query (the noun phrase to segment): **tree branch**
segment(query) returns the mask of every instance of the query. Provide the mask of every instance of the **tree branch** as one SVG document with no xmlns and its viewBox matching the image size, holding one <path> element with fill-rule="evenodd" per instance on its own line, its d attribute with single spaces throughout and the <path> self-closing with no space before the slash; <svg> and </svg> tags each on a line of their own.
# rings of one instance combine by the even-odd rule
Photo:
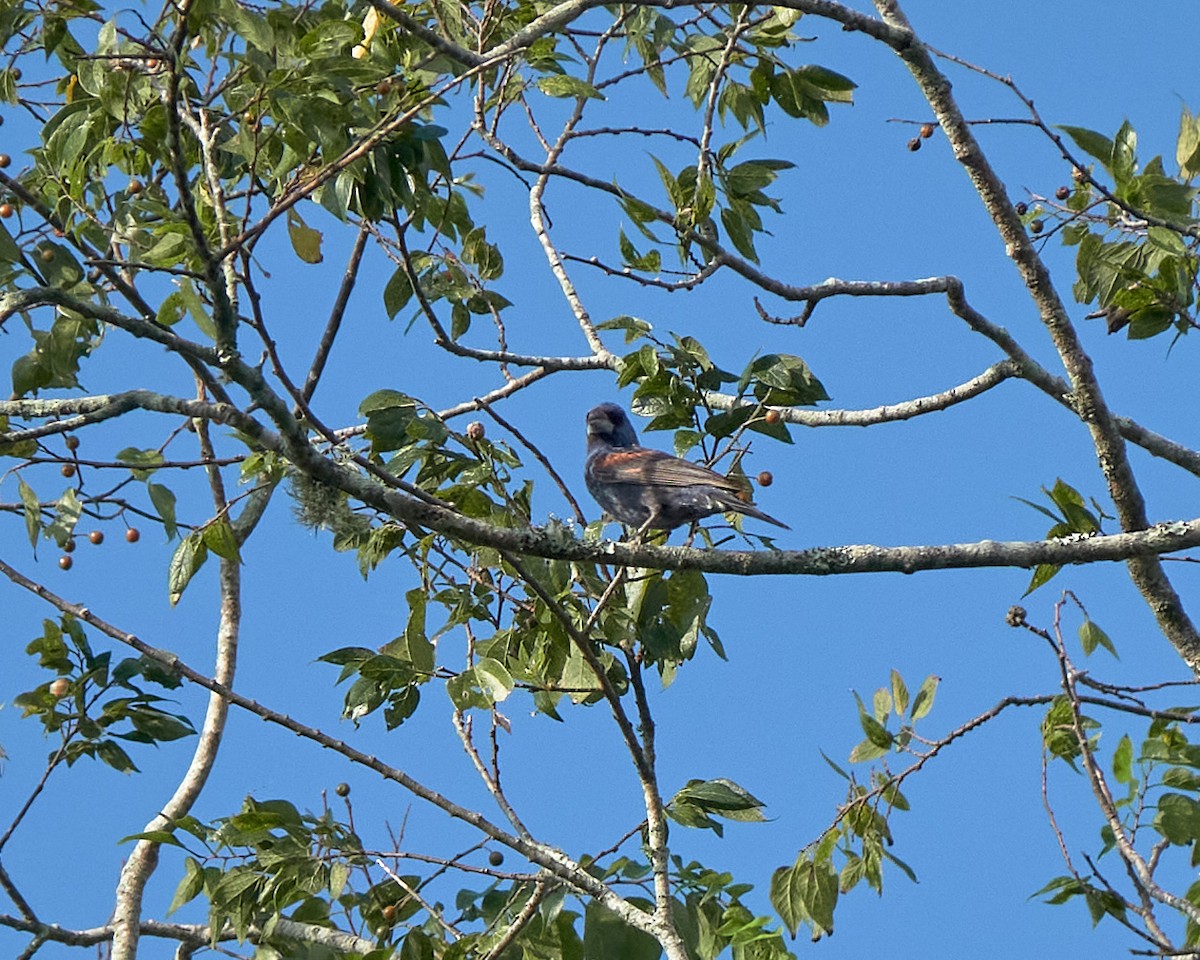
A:
<svg viewBox="0 0 1200 960">
<path fill-rule="evenodd" d="M 455 802 L 393 766 L 321 731 L 262 705 L 191 668 L 175 654 L 154 647 L 100 618 L 85 606 L 68 602 L 41 584 L 26 577 L 0 558 L 0 572 L 15 584 L 33 593 L 54 607 L 88 624 L 110 638 L 129 646 L 144 656 L 217 695 L 234 705 L 359 764 L 396 783 L 416 796 L 500 842 L 614 912 L 628 924 L 653 936 L 657 934 L 653 918 L 621 897 L 560 850 L 549 845 L 508 833 L 481 814 Z"/>
<path fill-rule="evenodd" d="M 776 408 L 784 421 L 807 427 L 867 426 L 888 422 L 902 421 L 933 412 L 944 410 L 982 394 L 1008 379 L 1019 376 L 1018 366 L 1010 360 L 1003 360 L 991 366 L 974 378 L 940 393 L 869 409 L 850 410 L 846 409 L 814 410 L 795 408 Z M 705 394 L 706 403 L 717 409 L 729 410 L 744 406 L 755 406 L 748 401 L 738 402 L 732 396 L 710 392 Z"/>
<path fill-rule="evenodd" d="M 1008 198 L 1005 188 L 981 149 L 951 93 L 951 84 L 936 66 L 928 49 L 916 38 L 897 0 L 874 0 L 883 20 L 897 32 L 890 44 L 916 80 L 995 225 L 1039 312 L 1067 371 L 1078 414 L 1089 429 L 1098 460 L 1123 530 L 1144 530 L 1149 524 L 1145 503 L 1128 460 L 1123 439 L 1096 380 L 1090 358 L 1086 354 L 1046 267 Z M 1194 672 L 1200 673 L 1200 634 L 1184 610 L 1181 601 L 1156 557 L 1129 558 L 1130 576 L 1151 609 L 1162 631 Z"/>
</svg>

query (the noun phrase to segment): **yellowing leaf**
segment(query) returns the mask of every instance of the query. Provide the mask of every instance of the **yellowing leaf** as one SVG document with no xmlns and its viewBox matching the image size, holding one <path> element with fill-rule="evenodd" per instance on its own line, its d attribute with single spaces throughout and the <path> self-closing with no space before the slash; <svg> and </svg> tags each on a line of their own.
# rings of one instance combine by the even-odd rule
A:
<svg viewBox="0 0 1200 960">
<path fill-rule="evenodd" d="M 294 250 L 299 258 L 306 263 L 314 264 L 322 262 L 323 256 L 321 250 L 322 234 L 318 230 L 308 227 L 294 210 L 289 210 L 287 217 L 288 234 Z"/>
</svg>

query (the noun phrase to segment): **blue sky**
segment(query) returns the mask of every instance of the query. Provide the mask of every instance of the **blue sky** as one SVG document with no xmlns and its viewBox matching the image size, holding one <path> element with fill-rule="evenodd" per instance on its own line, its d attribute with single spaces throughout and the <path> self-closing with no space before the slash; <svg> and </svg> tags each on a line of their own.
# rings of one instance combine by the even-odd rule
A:
<svg viewBox="0 0 1200 960">
<path fill-rule="evenodd" d="M 842 761 L 860 737 L 852 689 L 866 696 L 898 668 L 913 689 L 930 672 L 943 678 L 925 733 L 938 737 L 1007 695 L 1054 692 L 1056 663 L 1033 638 L 1002 623 L 1029 579 L 1020 569 L 896 575 L 713 581 L 714 613 L 730 662 L 702 651 L 667 691 L 656 691 L 661 781 L 668 794 L 690 778 L 731 777 L 766 802 L 769 824 L 729 825 L 724 839 L 675 826 L 675 851 L 756 884 L 762 911 L 769 877 L 830 821 L 843 789 L 818 752 Z M 798 32 L 818 38 L 796 54 L 856 79 L 856 105 L 835 109 L 829 127 L 776 123 L 744 156 L 784 157 L 798 164 L 777 183 L 786 214 L 767 223 L 775 236 L 759 244 L 765 269 L 791 282 L 960 275 L 973 304 L 1057 373 L 1053 350 L 982 208 L 939 134 L 910 154 L 912 127 L 888 121 L 928 117 L 898 58 L 864 38 L 806 19 Z M 1012 712 L 949 750 L 906 789 L 914 810 L 895 819 L 896 853 L 918 872 L 917 886 L 892 870 L 881 900 L 861 888 L 842 901 L 831 941 L 794 949 L 840 959 L 882 949 L 895 956 L 995 958 L 1078 951 L 1113 959 L 1137 944 L 1109 921 L 1092 932 L 1083 906 L 1047 907 L 1027 897 L 1063 869 L 1041 805 L 1039 711 Z M 926 418 L 865 429 L 793 430 L 794 447 L 755 441 L 750 470 L 771 469 L 776 479 L 759 502 L 793 527 L 781 547 L 1038 538 L 1047 521 L 1011 497 L 1035 498 L 1059 476 L 1098 499 L 1104 488 L 1084 428 L 1030 386 L 1012 381 L 978 400 Z M 357 731 L 341 720 L 335 669 L 314 660 L 337 646 L 381 644 L 403 630 L 409 569 L 389 561 L 364 584 L 353 556 L 331 554 L 328 539 L 297 528 L 281 496 L 244 553 L 246 598 L 238 687 L 248 696 L 330 731 L 467 803 L 485 800 L 449 725 L 449 704 L 435 689 L 416 718 L 389 735 L 374 716 Z M 1193 5 L 1166 1 L 1131 12 L 1124 3 L 906 4 L 913 25 L 933 46 L 1014 78 L 1047 120 L 1113 133 L 1125 118 L 1139 131 L 1141 160 L 1160 153 L 1171 163 L 1181 104 L 1196 108 Z M 944 389 L 977 374 L 1001 355 L 932 299 L 829 301 L 803 330 L 762 325 L 746 288 L 721 275 L 694 294 L 657 294 L 572 266 L 593 317 L 638 314 L 657 329 L 698 336 L 721 366 L 737 371 L 755 351 L 803 355 L 840 408 L 874 406 Z M 151 818 L 191 754 L 190 740 L 133 754 L 144 774 L 130 778 L 86 764 L 57 772 L 3 857 L 6 868 L 47 919 L 83 927 L 104 922 L 124 849 L 115 842 Z M 641 818 L 637 783 L 604 709 L 569 709 L 556 725 L 517 694 L 503 706 L 514 732 L 503 740 L 506 786 L 533 830 L 576 854 L 607 846 Z M 451 852 L 471 843 L 465 831 L 349 764 L 235 711 L 215 778 L 195 812 L 204 820 L 233 812 L 246 794 L 319 809 L 322 791 L 349 781 L 359 830 L 383 847 L 385 822 L 405 828 L 415 847 Z M 81 546 L 70 574 L 57 571 L 51 550 L 32 563 L 19 517 L 0 526 L 2 556 L 118 625 L 206 670 L 215 620 L 213 570 L 203 572 L 174 611 L 166 603 L 167 547 L 150 530 L 132 547 L 114 526 L 104 547 Z M 480 367 L 440 356 L 422 326 L 387 322 L 378 293 L 391 270 L 375 255 L 354 297 L 343 343 L 316 398 L 327 423 L 353 424 L 361 397 L 386 386 L 447 406 L 495 385 Z M 1113 409 L 1181 442 L 1195 445 L 1193 343 L 1129 342 L 1087 322 L 1081 330 Z M 493 240 L 515 231 L 504 290 L 514 301 L 508 339 L 513 350 L 582 354 L 586 348 L 527 231 L 527 199 L 511 179 L 492 171 L 481 216 Z M 1032 621 L 1048 626 L 1059 590 L 1071 587 L 1118 645 L 1122 661 L 1098 660 L 1095 674 L 1129 683 L 1188 677 L 1118 565 L 1066 571 L 1026 602 Z M 501 408 L 551 457 L 594 517 L 581 480 L 584 412 L 601 399 L 629 403 L 607 372 L 553 377 Z M 347 240 L 322 213 L 303 211 L 327 236 L 326 263 L 306 267 L 282 250 L 262 285 L 285 356 L 303 365 L 337 286 Z M 993 124 L 977 134 L 1015 199 L 1051 194 L 1070 174 L 1049 144 L 1025 127 Z M 9 755 L 0 778 L 0 826 L 10 822 L 52 746 L 10 704 L 0 711 L 0 742 Z M 50 611 L 31 596 L 1 586 L 8 665 L 0 700 L 45 680 L 20 652 Z M 99 393 L 127 384 L 131 361 L 147 386 L 188 393 L 180 371 L 158 372 L 160 353 L 101 350 L 85 371 L 86 390 Z M 559 186 L 549 192 L 556 239 L 572 250 L 616 231 L 623 217 L 610 202 L 585 209 Z M 1191 478 L 1136 451 L 1132 456 L 1154 520 L 1194 517 Z M 1057 811 L 1076 846 L 1095 852 L 1100 822 L 1076 777 L 1057 767 L 1050 778 Z M 1021 117 L 1021 105 L 996 83 L 948 66 L 960 104 L 968 118 Z M 656 189 L 648 154 L 625 148 L 594 156 L 592 169 Z M 160 916 L 178 877 L 178 859 L 165 853 L 146 913 Z M 7 107 L 2 139 L 19 164 L 36 131 Z M 1046 250 L 1064 298 L 1070 297 L 1071 257 L 1052 243 Z M 126 444 L 109 424 L 84 440 L 98 456 Z M 568 514 L 560 498 L 538 477 L 540 513 Z M 1198 575 L 1188 564 L 1168 568 L 1186 602 Z M 0 338 L 0 367 L 28 348 L 17 335 Z M 204 698 L 183 689 L 179 707 L 199 722 Z M 17 953 L 26 939 L 0 929 L 0 953 Z M 670 447 L 669 434 L 642 434 L 644 444 Z M 0 500 L 15 501 L 15 481 L 2 479 Z M 670 121 L 680 102 L 650 105 Z M 38 955 L 53 960 L 73 952 L 49 945 Z M 635 104 L 610 103 L 614 117 Z"/>
</svg>

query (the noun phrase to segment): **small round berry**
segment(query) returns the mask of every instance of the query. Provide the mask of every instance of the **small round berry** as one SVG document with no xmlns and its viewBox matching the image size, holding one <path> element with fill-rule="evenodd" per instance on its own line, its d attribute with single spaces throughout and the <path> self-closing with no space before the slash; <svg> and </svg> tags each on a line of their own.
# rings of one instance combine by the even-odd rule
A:
<svg viewBox="0 0 1200 960">
<path fill-rule="evenodd" d="M 759 486 L 764 487 L 770 487 L 773 483 L 773 474 L 769 471 L 763 471 L 758 474 L 757 479 Z"/>
<path fill-rule="evenodd" d="M 130 182 L 127 188 L 127 192 L 133 195 L 140 194 L 144 188 L 143 182 L 135 178 L 130 181 Z"/>
<path fill-rule="evenodd" d="M 488 855 L 488 861 L 491 866 L 498 867 L 502 865 L 504 861 L 504 857 L 503 853 L 497 850 L 491 850 Z"/>
<path fill-rule="evenodd" d="M 778 410 L 770 409 L 765 412 L 764 419 L 768 425 L 773 425 L 777 424 L 782 420 L 782 416 Z"/>
<path fill-rule="evenodd" d="M 1034 234 L 1038 234 L 1042 232 L 1044 228 L 1044 222 L 1040 219 L 1036 219 L 1030 222 L 1029 227 L 1030 232 Z"/>
<path fill-rule="evenodd" d="M 932 137 L 935 129 L 934 125 L 930 123 L 926 123 L 921 126 L 919 136 L 923 139 L 928 139 Z"/>
<path fill-rule="evenodd" d="M 349 784 L 345 782 L 339 782 L 335 788 L 335 793 L 340 797 L 347 797 L 350 793 L 351 788 Z"/>
<path fill-rule="evenodd" d="M 485 428 L 483 423 L 479 421 L 473 421 L 466 427 L 466 434 L 471 440 L 477 442 L 485 438 Z"/>
<path fill-rule="evenodd" d="M 74 538 L 70 538 L 63 544 L 62 548 L 65 553 L 73 553 L 76 548 L 76 544 Z"/>
<path fill-rule="evenodd" d="M 42 262 L 49 263 L 53 261 L 55 257 L 55 250 L 51 247 L 48 246 L 41 249 L 38 255 Z"/>
<path fill-rule="evenodd" d="M 71 556 L 67 555 L 64 555 L 59 558 L 58 562 L 59 568 L 65 571 L 70 570 L 73 565 L 73 560 Z"/>
<path fill-rule="evenodd" d="M 88 537 L 89 542 L 94 545 L 98 545 L 102 544 L 105 538 L 103 531 L 97 529 L 89 532 Z"/>
<path fill-rule="evenodd" d="M 387 904 L 381 909 L 381 914 L 385 922 L 389 923 L 389 924 L 393 922 L 396 914 L 396 906 L 393 904 Z"/>
<path fill-rule="evenodd" d="M 130 527 L 125 532 L 125 538 L 128 543 L 136 543 L 140 538 L 140 531 L 136 528 Z"/>
<path fill-rule="evenodd" d="M 66 463 L 61 466 L 60 472 L 64 478 L 72 478 L 76 473 L 76 468 L 74 464 L 70 463 Z"/>
<path fill-rule="evenodd" d="M 913 138 L 908 141 L 907 146 L 908 150 L 914 152 L 918 151 L 921 147 L 921 141 L 919 137 L 917 138 Z"/>
<path fill-rule="evenodd" d="M 11 163 L 11 156 L 5 153 L 0 155 L 0 168 L 7 168 Z"/>
<path fill-rule="evenodd" d="M 80 445 L 80 441 L 78 437 L 73 435 L 65 436 L 65 445 L 69 451 L 76 451 Z"/>
<path fill-rule="evenodd" d="M 23 74 L 20 68 L 16 68 L 14 67 L 11 71 L 12 78 L 16 81 L 21 81 Z"/>
<path fill-rule="evenodd" d="M 157 71 L 160 66 L 160 60 L 156 58 L 149 58 L 146 62 L 146 66 L 149 71 Z"/>
<path fill-rule="evenodd" d="M 9 203 L 0 204 L 0 218 L 6 219 L 12 217 L 14 213 L 14 207 Z"/>
<path fill-rule="evenodd" d="M 57 699 L 63 698 L 70 690 L 70 681 L 64 677 L 59 677 L 50 683 L 49 688 L 50 694 Z"/>
<path fill-rule="evenodd" d="M 391 80 L 385 79 L 378 82 L 375 88 L 376 92 L 380 95 L 386 95 L 391 91 L 392 87 Z"/>
<path fill-rule="evenodd" d="M 1027 204 L 1023 202 L 1019 202 L 1015 204 L 1014 209 L 1018 216 L 1024 216 L 1028 210 Z"/>
<path fill-rule="evenodd" d="M 1067 199 L 1070 195 L 1070 188 L 1064 185 L 1057 188 L 1055 195 L 1058 200 L 1063 201 Z"/>
</svg>

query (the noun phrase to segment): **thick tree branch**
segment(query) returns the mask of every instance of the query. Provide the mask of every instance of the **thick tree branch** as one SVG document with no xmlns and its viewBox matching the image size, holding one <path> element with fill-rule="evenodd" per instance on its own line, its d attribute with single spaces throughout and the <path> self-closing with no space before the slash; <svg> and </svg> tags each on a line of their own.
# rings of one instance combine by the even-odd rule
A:
<svg viewBox="0 0 1200 960">
<path fill-rule="evenodd" d="M 271 924 L 270 937 L 320 945 L 339 951 L 362 955 L 378 950 L 377 942 L 325 927 L 303 923 L 280 917 Z M 72 929 L 55 924 L 42 924 L 7 915 L 0 915 L 0 926 L 23 931 L 39 936 L 43 941 L 85 947 L 111 942 L 114 928 L 110 923 L 96 928 Z M 212 942 L 227 942 L 239 939 L 239 934 L 231 924 L 214 934 L 207 925 L 169 923 L 146 919 L 139 923 L 139 933 L 144 936 L 177 941 L 200 948 Z M 251 926 L 248 939 L 253 943 L 264 942 L 264 931 L 257 926 Z"/>
<path fill-rule="evenodd" d="M 896 0 L 874 0 L 883 20 L 897 32 L 890 43 L 915 78 L 995 225 L 1039 312 L 1067 371 L 1078 414 L 1087 426 L 1123 530 L 1144 530 L 1149 524 L 1145 503 L 1129 463 L 1117 423 L 1108 408 L 1087 355 L 1054 286 L 1050 273 L 1017 215 L 1003 185 L 979 145 L 951 93 L 951 84 L 938 68 L 927 48 L 918 40 Z M 1154 614 L 1161 630 L 1193 670 L 1200 673 L 1200 634 L 1184 610 L 1181 601 L 1156 557 L 1142 557 L 1128 560 L 1131 577 Z"/>
<path fill-rule="evenodd" d="M 143 828 L 142 833 L 169 830 L 174 822 L 190 813 L 212 771 L 224 733 L 229 705 L 224 697 L 212 691 L 193 756 L 174 793 Z M 160 847 L 159 842 L 143 838 L 138 840 L 122 868 L 117 887 L 112 925 L 113 930 L 112 953 L 114 960 L 136 960 L 144 890 L 158 863 Z M 240 561 L 221 558 L 218 575 L 220 610 L 216 641 L 215 681 L 224 687 L 232 687 L 237 661 L 237 650 L 241 619 L 241 580 Z M 262 486 L 253 491 L 250 503 L 243 511 L 236 533 L 239 544 L 245 541 L 262 515 L 273 491 L 273 486 Z M 208 471 L 215 515 L 225 515 L 229 507 L 220 471 L 211 465 Z M 202 419 L 197 422 L 197 435 L 202 455 L 211 462 L 215 454 L 209 438 L 207 421 Z"/>
<path fill-rule="evenodd" d="M 690 569 L 736 575 L 835 575 L 870 572 L 915 572 L 923 570 L 1084 563 L 1158 555 L 1200 546 L 1200 519 L 1162 523 L 1146 530 L 1089 538 L 1007 542 L 987 540 L 972 543 L 891 547 L 850 545 L 802 550 L 732 551 L 579 540 L 567 528 L 506 528 L 493 526 L 390 488 L 346 466 L 327 460 L 306 441 L 286 440 L 234 407 L 163 397 L 146 390 L 115 395 L 141 409 L 194 416 L 232 425 L 267 448 L 285 456 L 304 472 L 403 522 L 431 529 L 466 542 L 551 559 L 585 561 L 660 569 Z M 62 401 L 81 405 L 112 402 L 110 397 Z M 6 404 L 0 402 L 0 413 L 6 412 Z M 0 433 L 0 442 L 11 438 Z M 33 401 L 56 404 L 60 401 Z"/>
</svg>

